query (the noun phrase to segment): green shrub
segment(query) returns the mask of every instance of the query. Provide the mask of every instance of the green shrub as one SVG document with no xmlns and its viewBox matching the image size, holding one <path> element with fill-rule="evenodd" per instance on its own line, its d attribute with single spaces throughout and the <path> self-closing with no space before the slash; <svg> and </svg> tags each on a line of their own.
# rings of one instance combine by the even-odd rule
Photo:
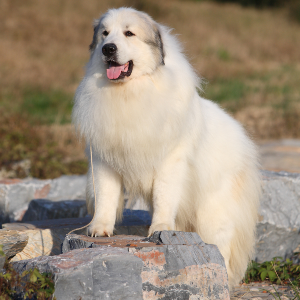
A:
<svg viewBox="0 0 300 300">
<path fill-rule="evenodd" d="M 295 286 L 300 287 L 300 265 L 294 263 L 289 259 L 283 260 L 282 257 L 274 257 L 271 261 L 267 261 L 262 263 L 258 263 L 253 260 L 249 265 L 245 275 L 244 282 L 248 283 L 252 281 L 261 281 L 268 280 L 273 283 L 280 284 L 288 284 L 290 283 Z"/>
<path fill-rule="evenodd" d="M 53 299 L 54 288 L 53 277 L 51 273 L 40 273 L 37 269 L 29 270 L 25 271 L 21 274 L 14 270 L 11 264 L 6 260 L 4 267 L 0 275 L 0 300 L 20 299 L 30 299 L 47 300 Z M 3 256 L 2 245 L 0 245 L 0 255 Z"/>
</svg>

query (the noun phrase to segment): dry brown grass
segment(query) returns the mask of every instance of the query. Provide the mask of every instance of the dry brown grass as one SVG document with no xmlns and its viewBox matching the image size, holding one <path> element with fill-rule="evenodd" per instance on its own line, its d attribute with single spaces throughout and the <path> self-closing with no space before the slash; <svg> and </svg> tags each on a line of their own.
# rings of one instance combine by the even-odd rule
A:
<svg viewBox="0 0 300 300">
<path fill-rule="evenodd" d="M 83 144 L 78 143 L 77 137 L 75 135 L 73 126 L 67 125 L 33 126 L 21 115 L 16 114 L 12 115 L 6 113 L 0 109 L 1 118 L 0 119 L 0 179 L 3 177 L 24 177 L 31 176 L 39 178 L 54 178 L 64 174 L 81 174 L 87 172 L 87 164 L 84 157 Z"/>
<path fill-rule="evenodd" d="M 212 1 L 146 0 L 63 0 L 0 0 L 0 106 L 12 115 L 17 113 L 32 123 L 30 112 L 25 115 L 23 110 L 24 92 L 27 88 L 48 91 L 57 90 L 69 95 L 73 95 L 78 84 L 84 73 L 84 66 L 89 56 L 88 47 L 92 37 L 92 21 L 109 8 L 123 6 L 132 6 L 147 12 L 160 22 L 172 28 L 184 46 L 187 55 L 199 74 L 205 78 L 208 83 L 205 87 L 204 96 L 217 101 L 243 123 L 255 138 L 300 137 L 300 25 L 290 20 L 286 9 L 266 10 L 246 9 L 234 4 L 221 5 Z M 62 133 L 69 137 L 71 127 L 55 124 L 51 127 L 35 128 L 42 144 L 50 140 L 55 142 L 57 151 L 69 157 L 79 157 L 82 150 L 78 145 L 75 138 L 62 138 Z M 64 141 L 69 139 L 73 141 L 67 145 Z"/>
<path fill-rule="evenodd" d="M 233 4 L 221 5 L 210 1 L 204 2 L 165 0 L 167 1 L 149 0 L 140 1 L 104 0 L 75 1 L 69 0 L 30 0 L 26 1 L 18 0 L 2 0 L 0 4 L 0 25 L 1 39 L 0 50 L 1 82 L 3 86 L 36 85 L 49 88 L 59 88 L 73 93 L 80 79 L 83 75 L 83 67 L 89 56 L 88 47 L 92 37 L 92 20 L 96 18 L 108 8 L 124 5 L 133 5 L 148 11 L 159 21 L 173 28 L 175 33 L 179 35 L 179 39 L 184 43 L 186 51 L 197 71 L 203 76 L 209 80 L 222 77 L 232 77 L 249 75 L 258 72 L 265 72 L 277 70 L 283 65 L 291 64 L 300 68 L 300 26 L 288 19 L 284 10 L 264 10 L 260 11 L 250 8 L 246 9 Z M 226 51 L 231 59 L 227 60 L 220 56 L 220 51 Z"/>
</svg>

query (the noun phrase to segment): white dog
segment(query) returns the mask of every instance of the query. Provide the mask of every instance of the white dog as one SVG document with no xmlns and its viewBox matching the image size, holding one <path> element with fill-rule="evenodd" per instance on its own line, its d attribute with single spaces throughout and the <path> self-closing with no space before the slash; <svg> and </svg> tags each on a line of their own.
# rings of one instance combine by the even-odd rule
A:
<svg viewBox="0 0 300 300">
<path fill-rule="evenodd" d="M 243 276 L 253 251 L 260 190 L 260 178 L 258 168 L 256 148 L 239 124 L 215 104 L 200 97 L 197 92 L 199 80 L 184 55 L 176 38 L 170 34 L 170 30 L 154 21 L 146 14 L 130 8 L 111 9 L 95 22 L 93 41 L 90 46 L 91 56 L 86 69 L 86 74 L 76 92 L 73 120 L 77 128 L 86 139 L 88 148 L 92 144 L 94 173 L 97 203 L 95 213 L 91 166 L 88 174 L 87 203 L 89 212 L 95 215 L 88 232 L 93 236 L 112 235 L 116 219 L 122 215 L 124 186 L 131 198 L 142 197 L 153 211 L 152 225 L 149 230 L 149 235 L 156 231 L 167 230 L 196 231 L 205 242 L 217 245 L 225 260 L 231 287 L 239 282 Z"/>
</svg>

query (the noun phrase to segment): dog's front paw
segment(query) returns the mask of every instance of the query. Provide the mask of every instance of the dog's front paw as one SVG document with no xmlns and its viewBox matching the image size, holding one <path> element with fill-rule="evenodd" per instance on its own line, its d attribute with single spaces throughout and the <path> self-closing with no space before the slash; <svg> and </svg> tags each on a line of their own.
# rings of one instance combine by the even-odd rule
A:
<svg viewBox="0 0 300 300">
<path fill-rule="evenodd" d="M 148 232 L 148 236 L 150 236 L 156 231 L 170 230 L 174 230 L 174 226 L 173 226 L 170 224 L 162 223 L 158 223 L 160 224 L 152 224 L 150 227 Z"/>
<path fill-rule="evenodd" d="M 87 234 L 91 236 L 92 237 L 96 237 L 107 236 L 109 237 L 113 235 L 113 233 L 114 225 L 105 224 L 100 222 L 97 222 L 93 221 L 91 225 L 90 224 L 87 230 Z"/>
</svg>

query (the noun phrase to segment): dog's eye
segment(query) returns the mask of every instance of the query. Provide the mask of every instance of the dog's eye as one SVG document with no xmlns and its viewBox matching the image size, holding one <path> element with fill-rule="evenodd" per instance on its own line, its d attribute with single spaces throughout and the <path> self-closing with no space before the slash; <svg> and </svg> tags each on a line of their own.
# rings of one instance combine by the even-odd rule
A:
<svg viewBox="0 0 300 300">
<path fill-rule="evenodd" d="M 105 30 L 105 32 L 104 30 L 102 34 L 105 36 L 107 36 L 109 34 L 108 31 Z"/>
<path fill-rule="evenodd" d="M 126 31 L 125 34 L 126 37 L 134 36 L 134 34 L 130 31 Z"/>
</svg>

